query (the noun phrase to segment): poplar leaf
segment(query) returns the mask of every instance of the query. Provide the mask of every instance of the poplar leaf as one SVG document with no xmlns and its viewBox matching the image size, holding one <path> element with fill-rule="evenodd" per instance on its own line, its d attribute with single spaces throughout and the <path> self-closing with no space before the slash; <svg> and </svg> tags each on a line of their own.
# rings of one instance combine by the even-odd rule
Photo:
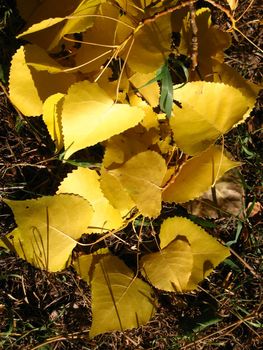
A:
<svg viewBox="0 0 263 350">
<path fill-rule="evenodd" d="M 59 31 L 62 29 L 66 22 L 66 16 L 70 15 L 79 4 L 82 0 L 63 0 L 63 6 L 61 6 L 61 2 L 58 1 L 48 0 L 35 1 L 31 0 L 23 1 L 25 0 L 16 0 L 17 7 L 21 15 L 26 21 L 26 29 L 18 36 L 21 37 L 25 36 L 27 41 L 47 49 L 50 44 Z"/>
<path fill-rule="evenodd" d="M 126 189 L 122 185 L 119 180 L 119 179 L 112 175 L 103 167 L 101 170 L 101 175 L 100 184 L 102 191 L 105 196 L 109 201 L 112 206 L 120 211 L 122 217 L 128 216 L 132 209 L 136 206 L 135 203 L 129 195 Z"/>
<path fill-rule="evenodd" d="M 15 249 L 18 255 L 36 267 L 53 272 L 59 271 L 66 267 L 66 263 L 70 256 L 73 249 L 76 245 L 76 240 L 80 238 L 83 233 L 87 231 L 93 211 L 87 200 L 78 196 L 65 194 L 67 195 L 48 196 L 37 199 L 33 199 L 21 201 L 5 200 L 3 201 L 10 206 L 13 212 L 18 227 L 6 236 Z"/>
<path fill-rule="evenodd" d="M 208 77 L 212 72 L 212 58 L 216 59 L 221 62 L 225 61 L 224 60 L 224 50 L 230 46 L 231 42 L 231 38 L 230 34 L 219 29 L 212 24 L 211 15 L 210 9 L 206 8 L 201 8 L 196 11 L 197 40 L 198 44 L 198 56 L 197 58 L 199 71 L 201 75 L 202 79 Z M 192 35 L 193 37 L 190 15 L 189 11 L 184 20 L 181 32 L 181 38 L 179 48 L 179 52 L 187 56 L 191 56 L 192 52 Z"/>
<path fill-rule="evenodd" d="M 102 233 L 110 230 L 119 228 L 123 222 L 120 212 L 112 206 L 102 193 L 100 186 L 100 178 L 95 170 L 91 170 L 87 168 L 82 168 L 80 167 L 71 173 L 63 180 L 58 189 L 57 193 L 72 193 L 77 194 L 88 200 L 93 207 L 94 213 L 89 226 L 88 233 Z"/>
<path fill-rule="evenodd" d="M 77 83 L 70 87 L 68 93 L 65 97 L 62 114 L 62 123 L 65 147 L 67 150 L 68 157 L 76 151 L 86 147 L 91 146 L 103 141 L 132 127 L 139 123 L 143 118 L 144 114 L 143 110 L 137 107 L 131 107 L 126 104 L 114 104 L 113 100 L 95 83 L 91 83 L 87 81 L 83 81 Z"/>
<path fill-rule="evenodd" d="M 229 215 L 239 217 L 240 219 L 244 218 L 245 198 L 244 186 L 237 171 L 235 169 L 229 171 L 220 178 L 216 183 L 214 187 L 214 191 L 216 198 L 216 203 L 214 203 L 213 194 L 211 189 L 202 194 L 202 196 L 195 200 L 187 203 L 186 202 L 184 206 L 188 212 L 196 216 L 213 218 L 215 219 L 225 217 L 229 217 Z"/>
<path fill-rule="evenodd" d="M 76 65 L 79 66 L 79 70 L 84 73 L 95 71 L 99 70 L 102 64 L 108 60 L 112 55 L 112 51 L 114 47 L 117 43 L 116 32 L 117 21 L 119 16 L 119 9 L 108 2 L 101 5 L 99 13 L 100 17 L 96 17 L 94 21 L 94 25 L 83 33 L 83 37 L 82 39 L 83 43 L 77 52 L 75 56 Z"/>
<path fill-rule="evenodd" d="M 118 258 L 114 256 L 107 256 L 100 259 L 96 265 L 91 283 L 92 299 L 92 309 L 93 319 L 89 335 L 91 338 L 101 333 L 119 330 L 122 331 L 126 329 L 134 328 L 147 323 L 155 312 L 154 300 L 151 294 L 152 292 L 151 287 L 134 275 L 132 271 Z"/>
<path fill-rule="evenodd" d="M 31 52 L 36 49 L 36 45 L 26 45 L 19 48 L 13 56 L 11 64 L 9 79 L 9 92 L 12 103 L 26 116 L 36 116 L 43 113 L 43 102 L 51 95 L 58 93 L 65 93 L 70 85 L 77 79 L 73 74 L 62 73 L 52 74 L 47 71 L 38 71 L 33 68 L 28 66 L 27 57 L 32 57 L 35 55 Z"/>
<path fill-rule="evenodd" d="M 189 243 L 181 239 L 176 239 L 159 252 L 148 254 L 141 259 L 140 264 L 142 271 L 154 287 L 162 290 L 174 292 L 181 292 L 187 288 L 187 285 L 192 272 L 193 264 L 193 255 Z"/>
<path fill-rule="evenodd" d="M 167 170 L 165 160 L 157 153 L 149 150 L 140 153 L 131 158 L 120 167 L 113 170 L 109 170 L 109 173 L 117 178 L 136 204 L 141 214 L 148 217 L 156 217 L 160 214 L 161 208 L 161 195 L 162 187 L 161 189 L 162 182 Z"/>
<path fill-rule="evenodd" d="M 173 115 L 170 120 L 170 124 L 177 144 L 185 153 L 193 155 L 204 150 L 215 141 L 218 137 L 227 132 L 238 122 L 242 120 L 249 107 L 247 99 L 239 90 L 231 86 L 220 83 L 214 83 L 202 81 L 189 83 L 178 89 L 174 90 L 174 99 L 181 103 L 181 108 L 175 105 L 173 111 Z M 186 126 L 191 124 L 191 128 Z"/>
<path fill-rule="evenodd" d="M 57 46 L 60 40 L 67 34 L 79 33 L 84 31 L 88 28 L 93 25 L 94 19 L 93 15 L 95 15 L 102 0 L 96 0 L 68 1 L 58 8 L 54 3 L 53 1 L 47 0 L 40 4 L 38 4 L 34 11 L 32 17 L 31 15 L 28 25 L 30 27 L 20 34 L 19 33 L 18 38 L 26 36 L 29 42 L 36 43 L 43 48 L 50 50 Z"/>
<path fill-rule="evenodd" d="M 53 39 L 49 47 L 49 50 L 57 46 L 57 45 L 64 35 L 83 32 L 88 28 L 92 26 L 94 22 L 94 16 L 98 10 L 99 6 L 103 0 L 82 0 L 77 8 L 68 16 L 65 24 L 61 30 L 57 34 Z"/>
<path fill-rule="evenodd" d="M 16 52 L 13 56 L 11 64 L 9 80 L 9 94 L 11 102 L 26 116 L 38 115 L 42 114 L 42 101 L 35 86 L 32 76 L 30 68 L 26 64 L 24 47 L 22 45 Z"/>
<path fill-rule="evenodd" d="M 157 81 L 151 81 L 156 78 L 156 73 L 154 72 L 146 74 L 140 73 L 136 72 L 138 73 L 133 74 L 129 79 L 130 81 L 133 85 L 146 100 L 150 105 L 152 107 L 157 107 L 159 103 L 159 99 L 160 89 L 158 85 Z"/>
<path fill-rule="evenodd" d="M 17 36 L 18 39 L 29 34 L 31 34 L 42 30 L 53 26 L 63 21 L 65 21 L 65 18 L 57 17 L 55 18 L 51 18 L 45 19 L 41 21 L 38 23 L 34 24 L 26 30 L 18 35 Z"/>
<path fill-rule="evenodd" d="M 145 74 L 154 72 L 162 66 L 171 51 L 171 31 L 170 14 L 166 15 L 167 16 L 162 16 L 154 21 L 146 24 L 134 34 L 134 42 L 130 41 L 126 46 L 126 49 L 120 55 L 124 60 L 127 55 L 127 63 L 133 72 L 137 72 Z M 139 51 L 140 55 L 137 55 Z M 129 54 L 126 53 L 129 51 Z"/>
<path fill-rule="evenodd" d="M 46 99 L 43 105 L 43 119 L 46 125 L 48 130 L 51 137 L 55 143 L 57 151 L 61 150 L 63 146 L 62 124 L 61 123 L 61 114 L 62 106 L 64 98 L 64 94 L 58 93 L 53 95 L 52 95 Z"/>
<path fill-rule="evenodd" d="M 186 218 L 179 217 L 167 218 L 162 224 L 160 231 L 160 248 L 165 249 L 173 241 L 179 237 L 181 240 L 183 236 L 189 243 L 191 248 L 193 259 L 193 266 L 190 278 L 187 285 L 186 290 L 191 290 L 197 287 L 197 284 L 210 274 L 213 269 L 226 258 L 230 255 L 229 249 L 218 242 L 203 229 Z"/>
<path fill-rule="evenodd" d="M 238 4 L 239 1 L 237 0 L 226 0 L 231 10 L 233 11 L 237 8 Z"/>
<path fill-rule="evenodd" d="M 50 73 L 60 73 L 64 71 L 65 67 L 62 66 L 55 61 L 55 60 L 51 58 L 45 50 L 36 45 L 26 45 L 25 48 L 25 57 L 27 65 L 34 68 L 38 71 L 47 71 Z"/>
<path fill-rule="evenodd" d="M 90 285 L 92 278 L 95 266 L 103 255 L 109 254 L 109 252 L 108 248 L 101 248 L 94 253 L 90 254 L 81 255 L 74 261 L 72 266 L 83 280 L 87 282 L 88 285 Z"/>
<path fill-rule="evenodd" d="M 170 203 L 174 202 L 181 203 L 197 198 L 215 184 L 215 182 L 223 176 L 225 172 L 240 165 L 241 163 L 233 161 L 224 155 L 220 148 L 213 146 L 207 150 L 185 162 L 174 179 L 163 192 L 163 200 Z"/>
<path fill-rule="evenodd" d="M 245 113 L 241 122 L 245 120 L 250 114 L 256 102 L 257 97 L 262 87 L 255 84 L 249 81 L 244 79 L 240 74 L 231 67 L 225 63 L 221 63 L 217 60 L 213 60 L 213 76 L 214 82 L 218 82 L 226 84 L 231 86 L 240 91 L 246 99 L 246 101 L 249 107 L 248 111 Z"/>
</svg>

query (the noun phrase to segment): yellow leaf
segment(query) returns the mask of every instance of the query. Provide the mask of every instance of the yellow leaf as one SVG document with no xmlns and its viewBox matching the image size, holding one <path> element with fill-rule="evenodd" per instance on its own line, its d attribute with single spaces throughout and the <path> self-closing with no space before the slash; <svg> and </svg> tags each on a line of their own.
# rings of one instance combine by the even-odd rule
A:
<svg viewBox="0 0 263 350">
<path fill-rule="evenodd" d="M 115 46 L 118 44 L 116 36 L 116 30 L 117 22 L 119 15 L 119 9 L 107 2 L 101 6 L 99 13 L 100 17 L 95 18 L 93 26 L 84 33 L 82 39 L 83 43 L 80 48 L 75 55 L 76 65 L 80 66 L 79 70 L 84 73 L 95 71 L 99 70 L 102 64 L 108 60 L 112 56 L 112 52 Z"/>
<path fill-rule="evenodd" d="M 146 74 L 154 72 L 162 66 L 171 51 L 171 31 L 170 14 L 166 15 L 167 16 L 162 16 L 154 21 L 146 24 L 139 30 L 135 33 L 134 38 L 134 44 L 131 40 L 126 46 L 126 48 L 120 55 L 124 60 L 127 56 L 127 63 L 133 72 L 137 72 Z"/>
<path fill-rule="evenodd" d="M 99 6 L 104 0 L 82 0 L 79 5 L 67 18 L 65 25 L 63 27 L 57 34 L 53 39 L 48 49 L 50 50 L 57 46 L 57 45 L 64 35 L 69 34 L 84 32 L 88 28 L 92 26 L 95 18 L 93 15 L 97 13 Z"/>
<path fill-rule="evenodd" d="M 198 67 L 201 74 L 202 79 L 206 78 L 211 72 L 212 58 L 215 58 L 221 62 L 223 62 L 224 58 L 224 50 L 228 48 L 231 43 L 231 39 L 230 34 L 219 29 L 212 25 L 211 17 L 211 13 L 210 9 L 206 8 L 202 8 L 196 11 L 197 38 L 198 46 Z M 183 22 L 183 26 L 181 32 L 181 38 L 179 48 L 179 52 L 187 56 L 190 56 L 192 52 L 192 35 L 193 37 L 190 14 L 189 12 Z"/>
<path fill-rule="evenodd" d="M 141 259 L 140 264 L 143 273 L 149 280 L 154 287 L 167 291 L 176 292 L 174 291 L 181 292 L 186 290 L 188 282 L 192 272 L 193 264 L 193 255 L 189 243 L 181 239 L 176 239 L 159 252 L 148 254 Z"/>
<path fill-rule="evenodd" d="M 58 93 L 53 95 L 52 95 L 46 99 L 43 105 L 43 119 L 46 125 L 48 130 L 51 137 L 55 143 L 57 152 L 58 151 L 63 147 L 63 140 L 61 120 L 61 114 L 62 106 L 64 98 L 64 94 Z"/>
<path fill-rule="evenodd" d="M 63 21 L 65 21 L 65 18 L 55 17 L 57 18 L 51 18 L 45 19 L 38 23 L 34 24 L 29 28 L 23 32 L 18 35 L 17 34 L 17 38 L 20 38 L 27 35 L 37 32 L 42 30 L 53 26 Z"/>
<path fill-rule="evenodd" d="M 79 1 L 67 0 L 63 2 L 63 6 L 57 6 L 52 0 L 44 0 L 33 9 L 27 24 L 27 29 L 17 37 L 22 37 L 26 36 L 27 40 L 44 48 L 50 50 L 57 46 L 59 42 L 63 37 L 64 35 L 69 34 L 83 32 L 93 24 L 94 20 L 93 16 L 97 11 L 102 0 L 85 0 Z"/>
<path fill-rule="evenodd" d="M 92 297 L 92 308 L 93 320 L 89 336 L 92 337 L 105 332 L 128 329 L 138 327 L 147 323 L 155 312 L 154 300 L 151 294 L 152 292 L 151 287 L 134 275 L 132 271 L 118 258 L 113 256 L 107 256 L 100 259 L 96 265 L 91 283 Z"/>
<path fill-rule="evenodd" d="M 24 31 L 18 36 L 26 35 L 25 38 L 28 41 L 46 49 L 47 49 L 51 42 L 57 34 L 63 27 L 66 22 L 65 17 L 71 14 L 81 1 L 82 0 L 63 0 L 63 6 L 61 6 L 61 2 L 58 1 L 48 0 L 35 1 L 31 0 L 23 1 L 25 0 L 18 0 L 16 1 L 18 9 L 22 16 L 26 21 L 26 26 Z M 33 31 L 29 35 L 24 33 L 29 31 Z"/>
<path fill-rule="evenodd" d="M 82 81 L 71 86 L 65 98 L 62 114 L 62 122 L 65 148 L 68 149 L 67 156 L 68 157 L 75 152 L 83 148 L 97 144 L 136 125 L 143 119 L 144 113 L 142 109 L 135 107 L 131 107 L 126 104 L 114 104 L 113 100 L 95 83 L 91 83 L 87 81 Z"/>
<path fill-rule="evenodd" d="M 225 172 L 240 165 L 240 163 L 231 160 L 225 156 L 219 147 L 213 146 L 209 148 L 209 149 L 185 162 L 179 171 L 175 178 L 163 192 L 163 200 L 170 203 L 174 202 L 181 203 L 197 198 L 214 185 L 217 180 L 222 177 Z"/>
<path fill-rule="evenodd" d="M 55 2 L 52 0 L 26 0 L 28 1 L 20 0 L 16 0 L 17 8 L 22 18 L 26 21 L 29 26 L 42 20 L 51 17 L 63 17 L 71 13 L 74 8 L 82 1 L 80 0 L 63 0 L 63 7 L 60 2 Z"/>
<path fill-rule="evenodd" d="M 52 74 L 47 71 L 37 71 L 32 67 L 28 67 L 27 56 L 31 57 L 35 55 L 30 53 L 36 49 L 36 45 L 26 45 L 25 47 L 21 46 L 13 56 L 11 66 L 9 80 L 9 92 L 12 103 L 26 116 L 35 116 L 43 113 L 43 102 L 51 95 L 58 93 L 65 93 L 70 85 L 77 79 L 73 74 L 60 73 Z"/>
<path fill-rule="evenodd" d="M 94 212 L 93 216 L 91 220 L 89 229 L 86 231 L 89 233 L 102 233 L 110 230 L 119 228 L 123 222 L 120 212 L 112 206 L 102 193 L 100 186 L 100 178 L 95 170 L 91 170 L 87 168 L 82 168 L 80 167 L 71 173 L 63 180 L 58 189 L 57 193 L 72 193 L 77 194 L 88 200 L 91 205 L 92 205 Z"/>
<path fill-rule="evenodd" d="M 128 216 L 131 211 L 135 206 L 134 202 L 131 198 L 128 193 L 117 178 L 109 173 L 105 168 L 101 168 L 101 177 L 100 184 L 102 191 L 105 196 L 109 201 L 112 206 L 120 211 L 122 217 Z"/>
<path fill-rule="evenodd" d="M 246 101 L 249 107 L 248 111 L 243 116 L 243 121 L 249 116 L 256 102 L 257 97 L 262 87 L 255 84 L 249 81 L 244 79 L 240 74 L 227 64 L 221 63 L 213 59 L 213 76 L 214 82 L 218 82 L 226 84 L 231 86 L 240 91 L 246 99 Z"/>
<path fill-rule="evenodd" d="M 99 261 L 102 256 L 102 255 L 109 254 L 109 250 L 107 248 L 98 249 L 95 253 L 91 254 L 84 255 L 78 256 L 78 258 L 74 261 L 72 265 L 81 278 L 85 281 L 90 285 L 95 266 Z"/>
<path fill-rule="evenodd" d="M 42 114 L 42 101 L 39 96 L 38 92 L 35 86 L 32 76 L 30 68 L 26 64 L 24 48 L 22 45 L 13 56 L 11 64 L 10 74 L 9 79 L 9 94 L 11 102 L 26 116 L 38 115 Z"/>
<path fill-rule="evenodd" d="M 65 67 L 62 66 L 55 61 L 55 60 L 51 58 L 45 50 L 41 48 L 36 45 L 26 45 L 25 48 L 25 59 L 28 66 L 34 68 L 38 71 L 47 71 L 50 73 L 60 73 L 64 71 Z"/>
<path fill-rule="evenodd" d="M 160 248 L 163 249 L 179 236 L 179 239 L 183 237 L 190 243 L 193 259 L 193 266 L 192 271 L 186 290 L 191 290 L 197 287 L 197 284 L 210 274 L 213 269 L 221 262 L 230 255 L 229 249 L 220 244 L 216 239 L 212 237 L 201 228 L 186 218 L 179 217 L 167 218 L 162 224 L 160 231 Z"/>
<path fill-rule="evenodd" d="M 226 0 L 226 1 L 228 4 L 231 10 L 233 11 L 237 8 L 238 4 L 238 0 Z"/>
<path fill-rule="evenodd" d="M 140 124 L 124 132 L 109 139 L 105 145 L 105 151 L 103 160 L 103 164 L 105 168 L 115 168 L 119 165 L 122 164 L 132 157 L 137 154 L 145 151 L 150 148 L 153 144 L 157 142 L 159 138 L 158 131 L 150 126 L 154 124 L 158 124 L 156 116 L 151 110 L 144 109 L 145 113 L 144 118 Z M 145 125 L 145 127 L 149 127 L 148 131 L 141 124 Z"/>
<path fill-rule="evenodd" d="M 147 130 L 154 128 L 158 131 L 159 131 L 159 118 L 158 120 L 159 115 L 153 111 L 153 108 L 139 97 L 137 95 L 133 94 L 129 94 L 129 101 L 132 106 L 136 106 L 141 108 L 145 111 L 145 115 L 142 121 L 141 120 L 141 125 Z"/>
<path fill-rule="evenodd" d="M 129 78 L 130 81 L 134 86 L 152 107 L 155 107 L 159 105 L 160 90 L 159 86 L 157 82 L 150 83 L 149 85 L 146 84 L 156 76 L 156 72 L 154 72 L 146 74 L 138 73 L 138 72 L 134 74 Z"/>
<path fill-rule="evenodd" d="M 10 233 L 7 237 L 15 249 L 18 255 L 36 267 L 54 272 L 61 270 L 65 267 L 73 249 L 76 245 L 76 240 L 80 238 L 82 234 L 86 232 L 89 225 L 93 210 L 87 200 L 75 195 L 57 195 L 28 200 L 20 201 L 4 200 L 12 209 L 18 227 Z"/>
<path fill-rule="evenodd" d="M 160 214 L 161 208 L 161 188 L 162 182 L 167 170 L 165 160 L 157 153 L 153 151 L 145 151 L 136 155 L 130 159 L 120 167 L 113 170 L 109 170 L 109 173 L 117 178 L 129 194 L 132 199 L 136 204 L 141 214 L 148 217 L 156 217 Z"/>
<path fill-rule="evenodd" d="M 175 105 L 173 109 L 173 115 L 170 120 L 170 124 L 173 132 L 176 144 L 187 154 L 193 155 L 204 150 L 215 141 L 218 137 L 227 132 L 238 122 L 242 120 L 249 107 L 247 99 L 239 90 L 231 86 L 220 83 L 212 83 L 203 81 L 187 83 L 184 87 L 174 89 L 174 99 L 180 102 L 181 106 Z"/>
</svg>

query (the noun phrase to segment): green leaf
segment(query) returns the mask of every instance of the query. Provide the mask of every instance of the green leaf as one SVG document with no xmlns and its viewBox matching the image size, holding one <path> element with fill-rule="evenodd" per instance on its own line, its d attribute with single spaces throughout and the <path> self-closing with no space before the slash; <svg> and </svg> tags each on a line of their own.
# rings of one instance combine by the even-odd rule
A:
<svg viewBox="0 0 263 350">
<path fill-rule="evenodd" d="M 168 65 L 168 60 L 163 66 L 160 73 L 159 78 L 161 82 L 160 103 L 160 107 L 163 112 L 166 113 L 167 117 L 170 118 L 171 116 L 172 109 L 173 103 L 173 84 L 171 76 Z"/>
</svg>

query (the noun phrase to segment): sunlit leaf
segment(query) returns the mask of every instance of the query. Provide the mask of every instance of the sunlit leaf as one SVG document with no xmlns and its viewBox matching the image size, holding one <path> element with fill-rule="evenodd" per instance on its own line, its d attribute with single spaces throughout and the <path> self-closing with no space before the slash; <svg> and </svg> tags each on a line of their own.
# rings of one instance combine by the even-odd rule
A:
<svg viewBox="0 0 263 350">
<path fill-rule="evenodd" d="M 132 71 L 146 74 L 154 72 L 162 66 L 171 51 L 171 31 L 170 14 L 162 16 L 154 21 L 144 25 L 140 30 L 138 30 L 134 36 L 134 43 L 129 42 L 125 51 L 120 55 L 124 60 L 127 55 L 127 63 L 132 70 Z M 128 47 L 132 44 L 129 54 L 128 51 Z M 139 57 L 138 52 L 141 52 Z"/>
<path fill-rule="evenodd" d="M 167 291 L 176 291 L 181 292 L 186 289 L 190 277 L 192 272 L 193 264 L 193 255 L 189 243 L 181 239 L 176 239 L 159 252 L 148 254 L 141 259 L 140 264 L 142 271 L 154 287 Z"/>
<path fill-rule="evenodd" d="M 119 15 L 119 9 L 107 2 L 101 6 L 99 13 L 100 17 L 96 17 L 94 21 L 94 25 L 86 31 L 83 35 L 82 41 L 83 43 L 80 48 L 75 55 L 76 65 L 80 67 L 79 70 L 84 73 L 99 70 L 102 64 L 107 61 L 107 59 L 111 57 L 113 53 L 114 46 L 118 44 L 116 36 L 116 30 L 117 22 Z"/>
<path fill-rule="evenodd" d="M 226 0 L 226 1 L 228 4 L 231 10 L 233 11 L 237 8 L 238 4 L 239 1 L 237 0 Z"/>
<path fill-rule="evenodd" d="M 40 98 L 34 83 L 30 69 L 26 64 L 25 57 L 24 47 L 20 47 L 14 55 L 12 59 L 9 80 L 9 95 L 12 103 L 25 115 L 29 116 L 42 114 L 42 102 Z"/>
<path fill-rule="evenodd" d="M 122 216 L 123 217 L 127 216 L 130 212 L 135 206 L 135 203 L 129 195 L 127 191 L 122 185 L 119 180 L 119 179 L 112 175 L 103 167 L 101 170 L 101 176 L 100 185 L 103 193 L 113 207 L 119 210 Z"/>
<path fill-rule="evenodd" d="M 75 2 L 67 0 L 65 4 L 57 8 L 52 1 L 47 0 L 37 5 L 30 17 L 28 24 L 28 28 L 17 37 L 26 37 L 30 42 L 38 44 L 40 46 L 50 50 L 57 46 L 59 42 L 65 34 L 79 33 L 84 31 L 92 25 L 94 21 L 93 15 L 97 12 L 98 8 L 102 1 L 100 0 L 84 0 Z"/>
<path fill-rule="evenodd" d="M 119 228 L 123 222 L 120 212 L 112 206 L 102 193 L 100 186 L 100 178 L 95 170 L 91 170 L 87 168 L 82 168 L 80 167 L 71 173 L 64 179 L 60 185 L 57 193 L 72 193 L 77 194 L 87 199 L 92 206 L 94 211 L 94 213 L 89 226 L 88 233 L 102 233 L 110 230 Z"/>
<path fill-rule="evenodd" d="M 242 120 L 249 107 L 247 99 L 239 90 L 231 86 L 220 83 L 213 83 L 201 81 L 188 83 L 182 87 L 174 90 L 174 99 L 180 103 L 180 107 L 174 104 L 173 115 L 170 120 L 170 124 L 173 132 L 176 144 L 187 154 L 193 155 L 204 150 L 210 145 L 220 136 L 230 130 L 237 122 Z"/>
<path fill-rule="evenodd" d="M 98 334 L 111 331 L 128 329 L 138 327 L 147 323 L 153 315 L 155 311 L 154 300 L 151 294 L 152 290 L 147 284 L 134 275 L 132 271 L 118 258 L 113 256 L 108 256 L 99 260 L 95 267 L 95 269 L 91 283 L 92 297 L 92 307 L 93 319 L 89 336 L 93 337 Z"/>
<path fill-rule="evenodd" d="M 25 39 L 30 42 L 38 45 L 43 48 L 47 49 L 51 42 L 57 34 L 62 29 L 66 22 L 65 17 L 70 15 L 79 4 L 80 4 L 81 0 L 63 0 L 63 6 L 61 6 L 61 2 L 57 1 L 49 0 L 43 0 L 39 1 L 29 0 L 26 1 L 22 0 L 17 0 L 16 2 L 18 10 L 22 16 L 26 21 L 26 27 L 20 35 L 22 36 L 27 30 L 32 31 L 32 33 L 25 36 Z"/>
<path fill-rule="evenodd" d="M 51 18 L 45 19 L 38 23 L 34 24 L 29 28 L 17 36 L 17 38 L 20 38 L 27 35 L 37 32 L 42 30 L 53 26 L 63 21 L 65 21 L 65 18 L 55 17 L 57 18 Z"/>
<path fill-rule="evenodd" d="M 33 56 L 29 53 L 35 50 L 36 46 L 34 45 L 26 45 L 25 47 L 21 46 L 14 55 L 12 59 L 9 80 L 9 92 L 12 103 L 26 116 L 35 116 L 43 113 L 43 102 L 51 95 L 58 93 L 65 93 L 70 85 L 75 81 L 75 75 L 63 73 L 51 74 L 47 71 L 36 71 L 34 68 L 27 65 L 27 54 L 30 58 Z"/>
<path fill-rule="evenodd" d="M 231 37 L 229 33 L 223 31 L 216 27 L 212 25 L 211 17 L 211 13 L 210 9 L 206 8 L 202 8 L 196 11 L 197 38 L 198 46 L 198 68 L 201 75 L 201 79 L 203 79 L 211 73 L 212 58 L 215 58 L 221 62 L 223 62 L 224 58 L 224 50 L 230 46 L 231 42 Z M 191 56 L 192 52 L 192 36 L 193 36 L 190 16 L 189 12 L 183 22 L 183 26 L 181 32 L 181 38 L 179 48 L 179 52 L 187 56 Z"/>
<path fill-rule="evenodd" d="M 43 119 L 46 125 L 48 130 L 51 137 L 55 143 L 57 152 L 58 151 L 63 147 L 63 140 L 61 120 L 61 111 L 64 98 L 64 94 L 58 93 L 53 95 L 52 95 L 46 99 L 43 105 Z"/>
<path fill-rule="evenodd" d="M 163 192 L 163 201 L 180 203 L 195 199 L 201 195 L 211 187 L 217 180 L 221 178 L 224 173 L 229 170 L 240 165 L 240 163 L 231 160 L 224 155 L 220 147 L 212 146 L 207 150 L 185 162 L 174 179 L 171 182 Z"/>
<path fill-rule="evenodd" d="M 166 219 L 162 224 L 160 232 L 160 248 L 164 249 L 173 241 L 178 237 L 182 239 L 183 236 L 190 244 L 193 257 L 193 269 L 188 283 L 186 289 L 189 290 L 196 288 L 198 283 L 211 273 L 212 270 L 221 262 L 230 255 L 229 249 L 221 244 L 214 238 L 201 228 L 186 218 L 176 217 Z"/>
<path fill-rule="evenodd" d="M 15 249 L 18 255 L 36 267 L 54 272 L 61 270 L 65 267 L 73 249 L 76 245 L 76 240 L 80 238 L 82 234 L 86 232 L 89 225 L 93 211 L 87 200 L 75 195 L 57 195 L 28 200 L 20 201 L 4 200 L 11 208 L 14 214 L 15 220 L 18 227 L 11 232 L 7 237 Z"/>
<path fill-rule="evenodd" d="M 161 206 L 161 188 L 162 182 L 167 170 L 165 161 L 158 153 L 151 151 L 147 151 L 139 153 L 130 159 L 120 167 L 113 170 L 109 170 L 110 174 L 116 177 L 127 191 L 137 206 L 142 215 L 150 217 L 156 217 L 160 214 Z"/>
<path fill-rule="evenodd" d="M 149 82 L 156 77 L 156 73 L 154 72 L 152 73 L 144 74 L 140 73 L 136 73 L 131 76 L 129 80 L 131 81 L 131 82 L 140 93 L 152 107 L 156 107 L 159 103 L 159 97 L 160 89 L 158 85 L 157 81 L 153 82 Z"/>
<path fill-rule="evenodd" d="M 231 86 L 239 90 L 243 95 L 246 99 L 246 101 L 249 107 L 248 111 L 245 113 L 241 122 L 245 120 L 250 114 L 256 102 L 257 97 L 262 87 L 255 84 L 249 81 L 244 79 L 240 74 L 227 64 L 218 62 L 217 60 L 213 60 L 213 78 L 214 82 L 220 82 Z"/>
<path fill-rule="evenodd" d="M 95 83 L 91 83 L 87 81 L 83 81 L 72 85 L 65 97 L 62 114 L 62 123 L 65 147 L 67 150 L 67 158 L 76 151 L 86 147 L 94 145 L 99 142 L 103 141 L 138 124 L 145 114 L 142 109 L 135 107 L 131 107 L 126 104 L 114 104 L 113 100 Z"/>
</svg>

